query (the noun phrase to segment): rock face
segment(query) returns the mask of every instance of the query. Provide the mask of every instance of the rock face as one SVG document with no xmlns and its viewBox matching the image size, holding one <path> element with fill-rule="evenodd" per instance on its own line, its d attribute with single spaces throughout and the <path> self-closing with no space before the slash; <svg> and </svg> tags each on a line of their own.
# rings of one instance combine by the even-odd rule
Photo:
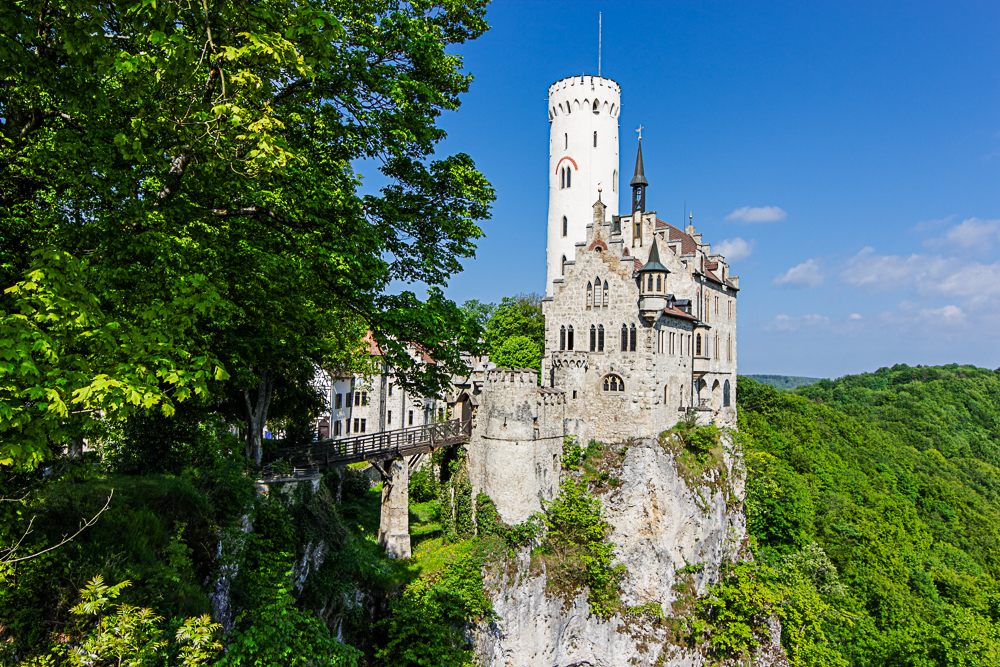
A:
<svg viewBox="0 0 1000 667">
<path fill-rule="evenodd" d="M 626 565 L 627 575 L 622 584 L 622 600 L 626 606 L 659 605 L 666 617 L 689 610 L 692 595 L 704 593 L 709 585 L 717 581 L 723 562 L 740 560 L 747 532 L 742 506 L 744 475 L 742 462 L 724 436 L 724 465 L 695 472 L 678 462 L 672 450 L 651 439 L 631 442 L 615 474 L 621 484 L 599 493 L 606 519 L 614 528 L 616 562 Z M 657 622 L 653 615 L 630 614 L 603 620 L 590 614 L 586 591 L 580 591 L 570 602 L 547 590 L 546 573 L 531 575 L 526 553 L 521 556 L 517 574 L 490 573 L 487 582 L 499 620 L 476 633 L 477 649 L 481 662 L 490 667 L 548 667 L 662 665 L 689 666 L 708 664 L 700 651 L 675 645 L 669 623 Z M 776 664 L 769 659 L 760 664 Z"/>
</svg>

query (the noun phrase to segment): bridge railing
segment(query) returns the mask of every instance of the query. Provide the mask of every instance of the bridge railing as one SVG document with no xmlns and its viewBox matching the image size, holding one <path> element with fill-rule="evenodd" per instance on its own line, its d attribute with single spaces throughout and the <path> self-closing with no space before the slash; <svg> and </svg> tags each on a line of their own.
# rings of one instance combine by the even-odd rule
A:
<svg viewBox="0 0 1000 667">
<path fill-rule="evenodd" d="M 305 447 L 279 449 L 269 457 L 273 460 L 283 459 L 294 465 L 327 466 L 368 460 L 393 458 L 418 449 L 430 449 L 459 442 L 471 436 L 471 420 L 450 420 L 430 424 L 369 434 L 361 434 L 346 438 L 321 440 Z"/>
</svg>

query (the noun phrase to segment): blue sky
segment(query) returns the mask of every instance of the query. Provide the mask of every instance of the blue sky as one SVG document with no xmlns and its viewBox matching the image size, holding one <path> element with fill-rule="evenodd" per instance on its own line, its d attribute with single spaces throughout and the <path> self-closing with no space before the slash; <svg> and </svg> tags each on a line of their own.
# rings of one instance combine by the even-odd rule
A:
<svg viewBox="0 0 1000 667">
<path fill-rule="evenodd" d="M 597 17 L 603 11 L 603 74 L 622 84 L 621 149 L 623 171 L 630 172 L 635 149 L 634 128 L 642 123 L 649 207 L 670 223 L 681 224 L 685 201 L 706 241 L 728 249 L 734 273 L 741 275 L 739 371 L 832 377 L 898 364 L 970 363 L 991 368 L 1000 367 L 1000 2 L 687 2 L 613 3 L 498 0 L 489 11 L 490 33 L 459 50 L 476 79 L 460 110 L 441 119 L 449 135 L 441 153 L 468 152 L 499 193 L 476 258 L 448 286 L 450 298 L 494 301 L 516 292 L 544 292 L 548 128 L 545 99 L 548 84 L 565 76 L 597 73 Z"/>
</svg>

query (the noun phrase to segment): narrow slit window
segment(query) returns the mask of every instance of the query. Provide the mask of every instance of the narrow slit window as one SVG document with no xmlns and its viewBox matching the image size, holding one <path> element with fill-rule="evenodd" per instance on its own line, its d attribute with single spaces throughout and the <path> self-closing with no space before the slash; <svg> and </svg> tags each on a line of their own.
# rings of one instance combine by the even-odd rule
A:
<svg viewBox="0 0 1000 667">
<path fill-rule="evenodd" d="M 597 340 L 597 352 L 603 352 L 604 348 L 604 329 L 603 325 L 598 325 Z"/>
<path fill-rule="evenodd" d="M 567 330 L 567 350 L 574 351 L 574 330 L 572 325 L 570 325 Z"/>
<path fill-rule="evenodd" d="M 634 324 L 630 326 L 629 337 L 629 347 L 632 352 L 636 351 L 636 343 L 637 339 L 636 328 Z"/>
<path fill-rule="evenodd" d="M 566 327 L 561 325 L 560 332 L 560 350 L 562 351 L 566 350 Z"/>
<path fill-rule="evenodd" d="M 621 328 L 621 343 L 620 345 L 621 351 L 627 351 L 628 337 L 628 331 L 627 327 L 624 323 Z"/>
<path fill-rule="evenodd" d="M 592 352 L 596 351 L 596 329 L 595 325 L 591 325 L 590 330 L 590 351 Z"/>
<path fill-rule="evenodd" d="M 597 148 L 597 133 L 596 130 L 593 134 L 593 147 Z"/>
<path fill-rule="evenodd" d="M 566 216 L 563 216 L 562 221 L 562 236 L 564 237 L 568 235 L 568 220 Z M 564 263 L 565 261 L 565 255 L 564 257 Z"/>
<path fill-rule="evenodd" d="M 588 310 L 592 309 L 593 301 L 593 287 L 591 282 L 588 282 L 587 286 L 586 303 L 586 309 Z"/>
</svg>

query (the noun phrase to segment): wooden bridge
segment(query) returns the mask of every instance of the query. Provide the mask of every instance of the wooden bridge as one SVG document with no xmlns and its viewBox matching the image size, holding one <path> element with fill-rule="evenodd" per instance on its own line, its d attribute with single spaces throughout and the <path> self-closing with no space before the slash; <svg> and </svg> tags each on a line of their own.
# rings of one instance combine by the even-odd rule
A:
<svg viewBox="0 0 1000 667">
<path fill-rule="evenodd" d="M 408 457 L 433 451 L 439 447 L 466 443 L 471 434 L 472 421 L 455 419 L 423 425 L 369 434 L 360 434 L 350 437 L 317 441 L 305 447 L 286 448 L 275 450 L 269 458 L 273 461 L 283 460 L 297 469 L 321 469 L 365 461 L 376 462 Z M 269 465 L 264 474 L 277 474 Z"/>
</svg>

